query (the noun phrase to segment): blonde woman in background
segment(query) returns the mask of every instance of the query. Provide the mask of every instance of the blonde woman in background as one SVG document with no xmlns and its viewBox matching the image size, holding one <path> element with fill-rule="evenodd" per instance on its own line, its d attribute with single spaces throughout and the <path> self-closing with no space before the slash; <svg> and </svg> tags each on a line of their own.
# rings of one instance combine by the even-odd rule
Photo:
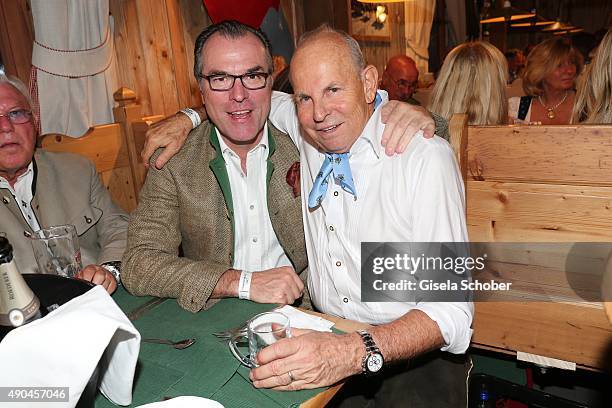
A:
<svg viewBox="0 0 612 408">
<path fill-rule="evenodd" d="M 507 100 L 505 95 L 506 85 L 508 78 L 508 68 L 505 56 L 494 46 L 487 42 L 476 41 L 464 43 L 454 48 L 446 57 L 438 78 L 434 86 L 428 108 L 431 112 L 435 113 L 449 120 L 454 113 L 467 113 L 469 125 L 494 125 L 507 123 Z"/>
<path fill-rule="evenodd" d="M 612 123 L 612 27 L 603 38 L 591 62 L 587 67 L 583 80 L 579 84 L 572 116 L 572 123 Z"/>
<path fill-rule="evenodd" d="M 509 98 L 509 116 L 514 123 L 548 124 L 570 124 L 575 95 L 574 89 L 577 74 L 582 68 L 582 55 L 563 38 L 551 38 L 537 45 L 528 55 L 525 69 L 522 74 L 523 88 L 527 96 Z"/>
</svg>

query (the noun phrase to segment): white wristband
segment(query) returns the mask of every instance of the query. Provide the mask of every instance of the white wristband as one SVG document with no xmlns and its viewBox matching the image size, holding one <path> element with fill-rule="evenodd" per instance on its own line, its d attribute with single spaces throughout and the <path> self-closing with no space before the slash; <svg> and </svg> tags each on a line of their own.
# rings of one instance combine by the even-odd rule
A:
<svg viewBox="0 0 612 408">
<path fill-rule="evenodd" d="M 197 127 L 201 124 L 201 119 L 198 113 L 194 110 L 190 108 L 185 108 L 180 110 L 180 112 L 188 116 L 192 123 L 192 129 L 196 128 Z"/>
<path fill-rule="evenodd" d="M 245 299 L 250 300 L 250 292 L 252 273 L 244 270 L 241 273 L 239 281 L 238 296 L 241 299 Z"/>
</svg>

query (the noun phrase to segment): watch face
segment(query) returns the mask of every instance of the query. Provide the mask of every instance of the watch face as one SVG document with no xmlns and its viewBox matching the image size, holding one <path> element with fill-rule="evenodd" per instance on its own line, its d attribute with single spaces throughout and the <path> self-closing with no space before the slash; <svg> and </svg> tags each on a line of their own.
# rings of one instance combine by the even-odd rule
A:
<svg viewBox="0 0 612 408">
<path fill-rule="evenodd" d="M 366 363 L 367 367 L 367 370 L 372 373 L 375 373 L 381 370 L 383 365 L 383 358 L 381 354 L 377 353 L 372 353 L 367 359 Z"/>
</svg>

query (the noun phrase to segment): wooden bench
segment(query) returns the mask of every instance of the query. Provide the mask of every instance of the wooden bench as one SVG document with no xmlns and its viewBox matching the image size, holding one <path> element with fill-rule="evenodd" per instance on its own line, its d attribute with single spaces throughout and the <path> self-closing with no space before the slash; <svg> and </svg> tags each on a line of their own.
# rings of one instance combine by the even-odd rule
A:
<svg viewBox="0 0 612 408">
<path fill-rule="evenodd" d="M 587 369 L 602 369 L 612 367 L 612 329 L 606 317 L 600 297 L 595 300 L 592 295 L 600 293 L 602 278 L 612 243 L 612 218 L 612 126 L 467 126 L 467 115 L 454 115 L 450 123 L 451 143 L 460 164 L 466 187 L 468 231 L 471 242 L 568 243 L 547 245 L 524 244 L 521 250 L 510 253 L 497 253 L 493 260 L 499 270 L 510 270 L 522 288 L 525 301 L 477 302 L 472 342 L 474 346 L 507 353 L 524 352 L 572 362 Z M 536 301 L 544 288 L 552 301 Z M 568 262 L 570 254 L 580 262 Z M 603 243 L 598 245 L 579 244 L 585 242 Z M 584 286 L 576 290 L 576 282 Z"/>
<path fill-rule="evenodd" d="M 41 142 L 42 148 L 51 151 L 59 151 L 76 153 L 86 157 L 94 163 L 104 185 L 109 191 L 114 201 L 129 213 L 137 206 L 139 192 L 144 182 L 146 170 L 140 157 L 145 138 L 145 134 L 150 124 L 163 116 L 141 117 L 141 107 L 136 102 L 136 96 L 133 91 L 126 88 L 121 88 L 113 95 L 118 107 L 114 108 L 115 123 L 92 127 L 85 135 L 79 138 L 74 138 L 58 134 L 51 134 L 43 135 Z"/>
</svg>

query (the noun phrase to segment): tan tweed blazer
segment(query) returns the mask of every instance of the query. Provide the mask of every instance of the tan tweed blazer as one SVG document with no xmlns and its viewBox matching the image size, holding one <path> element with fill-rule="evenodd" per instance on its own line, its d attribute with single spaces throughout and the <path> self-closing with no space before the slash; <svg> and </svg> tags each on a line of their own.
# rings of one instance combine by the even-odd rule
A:
<svg viewBox="0 0 612 408">
<path fill-rule="evenodd" d="M 210 122 L 205 122 L 191 132 L 184 147 L 160 171 L 151 166 L 141 193 L 138 208 L 133 212 L 128 231 L 128 245 L 123 259 L 122 280 L 125 287 L 133 294 L 176 298 L 183 308 L 195 312 L 214 304 L 214 300 L 209 298 L 221 275 L 233 265 L 233 206 L 228 176 L 214 128 Z M 269 124 L 269 152 L 267 178 L 268 193 L 267 198 L 272 225 L 283 248 L 298 273 L 305 271 L 307 264 L 301 210 L 301 198 L 293 195 L 292 188 L 285 179 L 290 166 L 299 159 L 299 154 L 289 137 Z M 178 255 L 182 244 L 183 256 Z"/>
</svg>

